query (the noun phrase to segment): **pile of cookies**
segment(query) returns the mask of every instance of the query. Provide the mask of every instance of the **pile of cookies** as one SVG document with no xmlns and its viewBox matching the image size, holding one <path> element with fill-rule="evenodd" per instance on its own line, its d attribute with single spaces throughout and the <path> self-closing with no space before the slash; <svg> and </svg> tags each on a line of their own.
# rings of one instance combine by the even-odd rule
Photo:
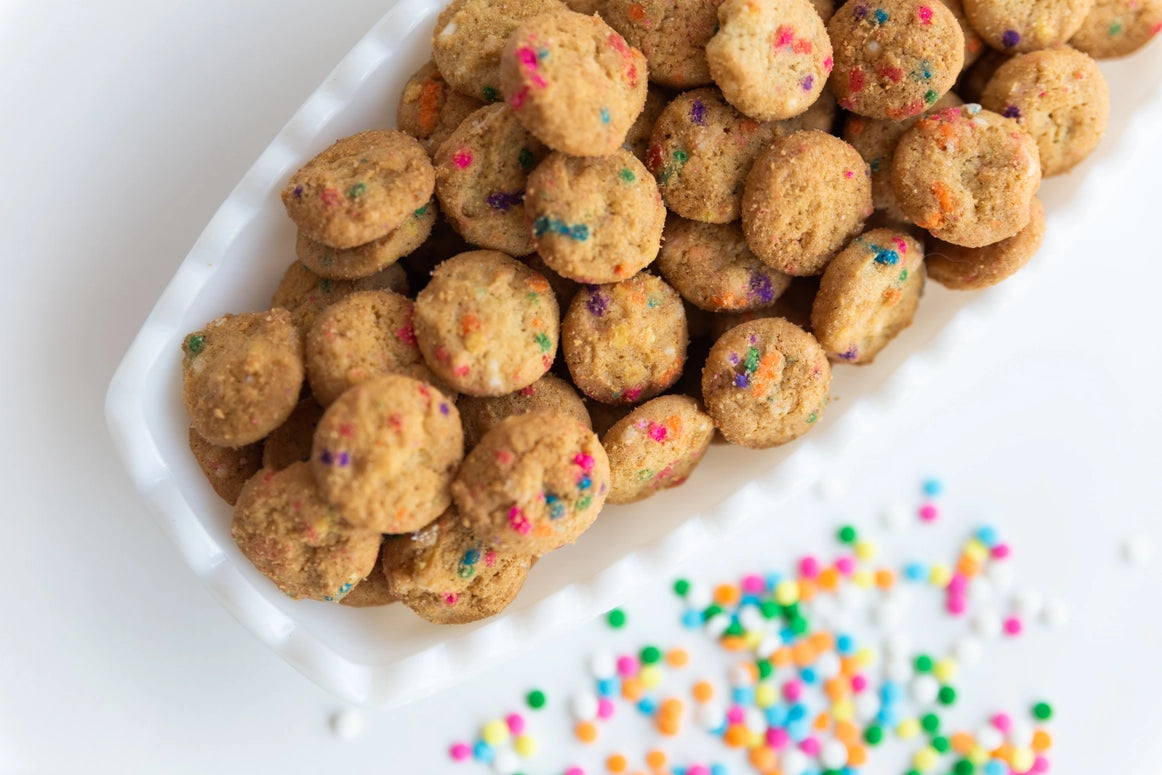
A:
<svg viewBox="0 0 1162 775">
<path fill-rule="evenodd" d="M 184 338 L 183 399 L 191 420 L 189 446 L 217 493 L 235 507 L 231 534 L 244 555 L 287 595 L 365 607 L 400 601 L 433 623 L 468 622 L 498 613 L 514 598 L 537 559 L 579 537 L 607 503 L 632 503 L 686 481 L 716 436 L 756 450 L 788 443 L 812 429 L 827 406 L 832 364 L 869 364 L 914 317 L 927 275 L 950 288 L 982 289 L 1015 273 L 1037 252 L 1045 217 L 1036 195 L 1042 177 L 1066 172 L 1090 154 L 1102 134 L 1109 111 L 1107 85 L 1091 56 L 1121 56 L 1144 44 L 1162 25 L 1161 0 L 851 0 L 837 9 L 827 0 L 453 0 L 436 22 L 431 61 L 410 77 L 399 100 L 398 129 L 372 129 L 336 142 L 292 175 L 281 196 L 297 232 L 296 254 L 266 311 L 223 316 Z"/>
</svg>

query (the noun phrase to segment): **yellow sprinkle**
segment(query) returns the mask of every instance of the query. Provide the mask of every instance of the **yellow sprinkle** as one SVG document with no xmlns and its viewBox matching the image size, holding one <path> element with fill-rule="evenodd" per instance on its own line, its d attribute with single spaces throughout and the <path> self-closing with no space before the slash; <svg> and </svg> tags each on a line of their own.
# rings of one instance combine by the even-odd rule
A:
<svg viewBox="0 0 1162 775">
<path fill-rule="evenodd" d="M 933 565 L 929 575 L 929 581 L 932 586 L 945 587 L 951 579 L 951 572 L 947 566 L 941 565 Z"/>
<path fill-rule="evenodd" d="M 538 747 L 536 740 L 531 735 L 523 734 L 515 738 L 514 744 L 514 748 L 517 754 L 523 758 L 530 758 L 536 754 Z"/>
<path fill-rule="evenodd" d="M 940 757 L 939 753 L 934 749 L 930 747 L 926 747 L 917 751 L 913 758 L 913 765 L 916 770 L 923 772 L 929 771 L 933 769 L 938 765 Z"/>
<path fill-rule="evenodd" d="M 798 601 L 799 597 L 799 586 L 797 582 L 793 580 L 784 580 L 777 585 L 775 591 L 775 601 L 781 605 L 790 605 Z"/>
<path fill-rule="evenodd" d="M 481 734 L 482 739 L 491 746 L 497 746 L 505 742 L 509 739 L 509 729 L 507 724 L 504 720 L 496 719 L 486 723 L 483 728 Z"/>
<path fill-rule="evenodd" d="M 831 715 L 837 721 L 853 721 L 855 710 L 853 702 L 849 699 L 844 698 L 832 704 L 831 709 Z"/>
<path fill-rule="evenodd" d="M 939 661 L 934 665 L 933 672 L 936 678 L 943 684 L 947 684 L 954 680 L 958 672 L 958 664 L 954 658 L 947 658 Z"/>
<path fill-rule="evenodd" d="M 866 646 L 859 649 L 855 656 L 858 664 L 862 667 L 867 667 L 875 663 L 876 657 L 875 652 L 869 647 Z"/>
<path fill-rule="evenodd" d="M 1017 772 L 1027 772 L 1032 766 L 1035 760 L 1035 756 L 1031 749 L 1027 748 L 1017 748 L 1013 750 L 1011 762 L 1012 769 Z"/>
<path fill-rule="evenodd" d="M 862 589 L 870 589 L 874 584 L 874 575 L 870 570 L 864 569 L 859 569 L 854 572 L 851 577 L 852 582 Z"/>
<path fill-rule="evenodd" d="M 638 678 L 644 688 L 649 689 L 655 688 L 661 684 L 663 677 L 661 668 L 656 664 L 642 666 L 639 672 Z"/>
<path fill-rule="evenodd" d="M 874 558 L 877 553 L 877 548 L 875 544 L 869 541 L 864 540 L 857 543 L 854 550 L 856 556 L 861 560 L 868 561 Z"/>
<path fill-rule="evenodd" d="M 918 735 L 921 728 L 919 722 L 914 718 L 908 718 L 899 723 L 896 730 L 896 734 L 902 739 L 911 739 Z"/>
<path fill-rule="evenodd" d="M 964 554 L 975 561 L 980 562 L 988 558 L 990 553 L 988 548 L 978 539 L 974 538 L 968 542 L 964 549 Z"/>
<path fill-rule="evenodd" d="M 973 747 L 968 753 L 966 758 L 975 765 L 982 766 L 988 762 L 991 758 L 990 753 L 978 744 Z"/>
<path fill-rule="evenodd" d="M 755 690 L 755 702 L 758 707 L 763 708 L 769 707 L 777 703 L 778 699 L 778 692 L 774 685 L 767 683 L 760 683 Z"/>
<path fill-rule="evenodd" d="M 764 636 L 764 633 L 760 631 L 750 631 L 745 634 L 743 639 L 745 644 L 748 649 L 755 649 L 761 642 Z"/>
</svg>

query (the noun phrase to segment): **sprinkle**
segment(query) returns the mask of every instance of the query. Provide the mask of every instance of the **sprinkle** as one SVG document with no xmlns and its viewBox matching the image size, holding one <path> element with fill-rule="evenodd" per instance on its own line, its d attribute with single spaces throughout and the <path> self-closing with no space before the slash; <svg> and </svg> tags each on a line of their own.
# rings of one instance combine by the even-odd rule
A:
<svg viewBox="0 0 1162 775">
<path fill-rule="evenodd" d="M 1015 46 L 1020 42 L 1021 38 L 1020 34 L 1016 31 L 1011 29 L 1005 31 L 1002 35 L 1002 43 L 1007 49 Z"/>
<path fill-rule="evenodd" d="M 203 351 L 205 343 L 205 335 L 194 334 L 189 336 L 186 341 L 186 346 L 191 356 L 197 356 Z"/>
<path fill-rule="evenodd" d="M 610 123 L 611 116 L 608 108 L 604 107 L 600 109 L 600 116 L 602 123 L 606 124 Z"/>
<path fill-rule="evenodd" d="M 358 198 L 365 194 L 367 188 L 366 184 L 359 182 L 350 187 L 347 192 L 347 197 L 353 200 Z"/>
<path fill-rule="evenodd" d="M 473 161 L 473 156 L 469 151 L 462 149 L 455 153 L 452 158 L 454 164 L 460 169 L 464 169 L 471 165 Z"/>
<path fill-rule="evenodd" d="M 935 504 L 927 503 L 920 507 L 919 514 L 920 519 L 926 522 L 934 522 L 939 516 L 939 509 Z"/>
<path fill-rule="evenodd" d="M 486 201 L 492 210 L 502 212 L 507 212 L 513 207 L 522 204 L 524 200 L 524 191 L 509 194 L 504 192 L 496 192 L 487 196 Z"/>
<path fill-rule="evenodd" d="M 929 25 L 932 23 L 933 11 L 931 7 L 927 6 L 919 6 L 917 13 L 918 17 L 922 25 Z"/>
<path fill-rule="evenodd" d="M 620 179 L 624 182 L 631 183 L 636 181 L 636 175 L 630 168 L 622 168 L 619 174 Z"/>
<path fill-rule="evenodd" d="M 701 100 L 695 99 L 691 105 L 690 114 L 690 119 L 692 123 L 698 126 L 706 126 L 706 111 L 705 106 Z"/>
<path fill-rule="evenodd" d="M 482 94 L 484 101 L 489 103 L 494 102 L 499 98 L 500 94 L 496 88 L 492 86 L 485 86 L 482 90 Z"/>
<path fill-rule="evenodd" d="M 449 750 L 449 754 L 452 759 L 456 761 L 464 761 L 472 756 L 472 748 L 465 743 L 461 742 L 453 744 Z"/>
<path fill-rule="evenodd" d="M 889 19 L 889 15 L 885 9 L 877 8 L 873 14 L 873 18 L 878 25 L 884 25 Z"/>
<path fill-rule="evenodd" d="M 621 608 L 614 608 L 606 614 L 606 619 L 609 626 L 614 629 L 621 629 L 627 624 L 627 615 Z M 619 672 L 621 672 L 621 664 L 619 661 Z"/>
<path fill-rule="evenodd" d="M 800 83 L 801 88 L 805 91 L 809 91 L 813 88 L 814 82 L 814 75 L 809 73 L 801 78 Z"/>
</svg>

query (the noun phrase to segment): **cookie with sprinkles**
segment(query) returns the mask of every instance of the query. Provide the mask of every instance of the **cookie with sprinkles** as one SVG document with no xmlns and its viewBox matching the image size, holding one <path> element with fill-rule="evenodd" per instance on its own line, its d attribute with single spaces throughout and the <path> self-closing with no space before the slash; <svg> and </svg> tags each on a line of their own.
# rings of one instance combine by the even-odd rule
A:
<svg viewBox="0 0 1162 775">
<path fill-rule="evenodd" d="M 775 140 L 755 162 L 747 177 L 742 200 L 742 227 L 749 247 L 762 261 L 784 273 L 797 276 L 819 274 L 830 260 L 848 240 L 862 229 L 865 220 L 872 212 L 870 170 L 857 151 L 841 139 L 819 131 L 799 131 Z"/>
<path fill-rule="evenodd" d="M 789 442 L 809 431 L 817 422 L 828 400 L 831 372 L 826 353 L 812 335 L 782 318 L 764 318 L 741 324 L 724 333 L 712 347 L 703 371 L 702 384 L 706 407 L 716 426 L 731 443 L 755 449 L 769 448 Z"/>
<path fill-rule="evenodd" d="M 500 73 L 502 94 L 525 126 L 550 148 L 574 156 L 604 156 L 612 153 L 624 143 L 628 132 L 644 105 L 647 88 L 647 67 L 645 57 L 599 17 L 562 10 L 526 20 L 509 36 L 501 57 Z"/>
<path fill-rule="evenodd" d="M 269 434 L 263 442 L 261 467 L 273 470 L 281 470 L 296 462 L 310 462 L 314 432 L 323 413 L 323 409 L 313 397 L 307 397 L 300 401 L 285 422 Z"/>
<path fill-rule="evenodd" d="M 251 478 L 243 489 L 234 510 L 230 534 L 244 556 L 285 594 L 294 599 L 340 600 L 371 572 L 379 556 L 382 537 L 375 531 L 351 526 L 320 494 L 309 464 L 296 463 L 281 471 L 261 470 Z"/>
<path fill-rule="evenodd" d="M 489 432 L 467 456 L 452 486 L 452 493 L 465 525 L 478 539 L 500 551 L 540 555 L 575 541 L 595 520 L 607 497 L 610 481 L 609 460 L 596 435 L 578 421 L 566 415 L 544 410 L 507 418 Z"/>
<path fill-rule="evenodd" d="M 533 241 L 525 222 L 524 201 L 528 175 L 546 155 L 547 149 L 538 139 L 527 131 L 510 108 L 503 104 L 485 106 L 467 117 L 435 153 L 436 193 L 445 217 L 470 244 L 519 256 L 534 252 Z"/>
<path fill-rule="evenodd" d="M 1094 0 L 963 0 L 964 10 L 970 24 L 991 48 L 1011 54 L 1038 50 L 1065 43 L 1078 31 L 1093 6 Z"/>
<path fill-rule="evenodd" d="M 829 263 L 823 274 L 811 315 L 813 333 L 832 361 L 855 364 L 869 364 L 890 341 L 912 322 L 924 284 L 924 249 L 922 243 L 903 231 L 880 228 L 865 232 L 854 240 Z"/>
<path fill-rule="evenodd" d="M 416 530 L 434 520 L 450 503 L 449 485 L 463 456 L 463 438 L 458 412 L 449 399 L 427 383 L 397 374 L 368 379 L 351 388 L 328 407 L 320 420 L 313 439 L 311 466 L 323 497 L 336 507 L 349 523 L 382 533 L 401 533 Z"/>
<path fill-rule="evenodd" d="M 490 397 L 465 396 L 457 405 L 463 425 L 466 449 L 472 449 L 493 428 L 509 416 L 521 415 L 538 410 L 551 410 L 571 417 L 592 429 L 592 423 L 584 402 L 575 389 L 566 381 L 551 374 L 547 374 L 525 388 L 504 396 Z"/>
<path fill-rule="evenodd" d="M 416 339 L 427 365 L 442 380 L 463 394 L 482 396 L 504 395 L 530 385 L 549 370 L 557 350 L 559 331 L 559 309 L 553 293 L 545 278 L 520 262 L 498 251 L 473 251 L 453 257 L 437 267 L 428 286 L 418 295 L 414 306 Z"/>
<path fill-rule="evenodd" d="M 399 129 L 416 138 L 431 155 L 467 116 L 485 104 L 482 100 L 457 91 L 448 84 L 440 73 L 434 62 L 429 61 L 411 76 L 402 90 L 397 108 L 396 119 Z"/>
<path fill-rule="evenodd" d="M 717 8 L 723 0 L 609 0 L 604 19 L 624 37 L 629 44 L 641 50 L 648 63 L 650 81 L 670 88 L 685 89 L 713 83 L 706 59 L 706 45 L 718 28 Z"/>
<path fill-rule="evenodd" d="M 305 266 L 322 278 L 356 280 L 373 275 L 420 247 L 428 238 L 437 217 L 437 208 L 434 199 L 418 209 L 399 226 L 377 240 L 351 248 L 343 249 L 333 248 L 312 239 L 300 230 L 296 239 L 296 255 Z"/>
<path fill-rule="evenodd" d="M 1067 172 L 1087 157 L 1097 146 L 1106 128 L 1110 111 L 1109 90 L 1103 74 L 1095 61 L 1085 53 L 1064 46 L 1015 56 L 999 67 L 986 86 L 980 100 L 982 107 L 1013 119 L 1037 141 L 1043 178 Z"/>
<path fill-rule="evenodd" d="M 706 46 L 707 60 L 712 77 L 728 102 L 744 114 L 760 121 L 786 119 L 803 112 L 816 101 L 825 84 L 833 66 L 832 47 L 823 21 L 809 0 L 771 0 L 761 3 L 744 0 L 724 0 L 718 8 L 719 29 Z"/>
<path fill-rule="evenodd" d="M 304 375 L 302 345 L 289 311 L 276 308 L 262 312 L 225 315 L 210 322 L 203 328 L 186 336 L 182 343 L 182 399 L 194 429 L 208 443 L 220 446 L 239 447 L 259 441 L 276 428 L 288 417 L 298 401 Z"/>
<path fill-rule="evenodd" d="M 651 263 L 658 254 L 666 212 L 656 181 L 642 163 L 626 150 L 619 148 L 607 157 L 577 157 L 553 152 L 529 175 L 525 201 L 525 210 L 537 254 L 557 273 L 578 282 L 593 284 L 615 282 L 628 278 Z"/>
<path fill-rule="evenodd" d="M 235 504 L 244 485 L 262 466 L 262 446 L 258 443 L 237 447 L 225 447 L 208 443 L 191 425 L 188 434 L 188 443 L 190 450 L 203 473 L 217 495 L 231 505 Z"/>
<path fill-rule="evenodd" d="M 951 89 L 963 67 L 965 43 L 963 32 L 951 10 L 942 3 L 928 0 L 853 0 L 838 9 L 826 26 L 834 48 L 834 65 L 830 85 L 843 109 L 871 118 L 899 120 L 920 114 L 932 106 Z"/>
<path fill-rule="evenodd" d="M 1078 30 L 1068 42 L 1071 46 L 1097 59 L 1115 58 L 1132 54 L 1162 32 L 1162 0 L 1096 0 Z"/>
<path fill-rule="evenodd" d="M 311 160 L 291 177 L 281 195 L 288 215 L 306 236 L 327 246 L 340 249 L 351 248 L 380 239 L 401 226 L 431 199 L 436 177 L 428 154 L 415 138 L 396 130 L 369 130 L 340 140 Z"/>
<path fill-rule="evenodd" d="M 687 321 L 682 300 L 678 293 L 660 278 L 647 271 L 619 283 L 588 287 L 577 293 L 562 322 L 562 351 L 574 383 L 587 396 L 606 403 L 633 404 L 652 398 L 673 385 L 681 375 L 688 343 Z"/>
<path fill-rule="evenodd" d="M 389 587 L 383 564 L 383 544 L 381 544 L 379 559 L 365 578 L 359 582 L 345 595 L 339 601 L 341 605 L 356 608 L 377 607 L 397 602 Z"/>
<path fill-rule="evenodd" d="M 628 131 L 622 147 L 632 153 L 640 161 L 645 165 L 650 144 L 650 140 L 655 124 L 670 101 L 668 93 L 657 87 L 650 86 L 647 91 L 646 101 L 643 108 Z"/>
<path fill-rule="evenodd" d="M 350 294 L 362 290 L 386 289 L 405 295 L 409 290 L 406 272 L 399 263 L 394 263 L 370 276 L 356 280 L 334 280 L 321 277 L 296 260 L 287 268 L 272 298 L 271 307 L 284 307 L 290 311 L 295 328 L 304 340 L 319 314 L 330 305 Z"/>
<path fill-rule="evenodd" d="M 959 290 L 976 290 L 990 287 L 1010 277 L 1027 264 L 1040 247 L 1045 231 L 1045 213 L 1040 200 L 1035 197 L 1031 202 L 1029 223 L 1015 235 L 996 243 L 978 248 L 967 248 L 936 240 L 930 241 L 925 261 L 929 277 L 947 288 Z"/>
<path fill-rule="evenodd" d="M 1029 204 L 1042 179 L 1036 140 L 1022 130 L 1016 121 L 971 104 L 958 108 L 949 108 L 921 119 L 899 139 L 892 161 L 892 186 L 900 207 L 909 220 L 944 241 L 968 247 L 979 247 L 1011 237 L 1029 222 Z"/>
<path fill-rule="evenodd" d="M 732 328 L 743 323 L 762 318 L 782 317 L 809 332 L 811 331 L 811 311 L 819 286 L 820 276 L 794 277 L 787 288 L 778 298 L 773 306 L 759 309 L 739 312 L 723 312 L 714 314 L 709 321 L 709 337 L 715 341 Z"/>
<path fill-rule="evenodd" d="M 486 545 L 466 529 L 455 507 L 451 507 L 434 522 L 414 533 L 386 538 L 383 551 L 382 568 L 390 594 L 429 622 L 440 624 L 461 624 L 480 620 L 497 614 L 510 604 L 522 587 L 534 560 L 530 555 L 501 551 Z"/>
<path fill-rule="evenodd" d="M 715 433 L 714 423 L 693 398 L 683 395 L 669 395 L 656 398 L 637 407 L 604 434 L 602 442 L 610 461 L 611 486 L 607 502 L 617 504 L 637 502 L 668 488 L 683 484 L 704 456 Z"/>
<path fill-rule="evenodd" d="M 710 224 L 687 220 L 672 214 L 667 222 L 662 249 L 657 260 L 657 269 L 684 299 L 701 309 L 715 312 L 757 309 L 772 306 L 791 281 L 791 277 L 764 263 L 749 250 L 740 223 Z"/>
<path fill-rule="evenodd" d="M 559 0 L 453 0 L 439 15 L 432 36 L 432 58 L 446 82 L 459 92 L 491 103 L 500 99 L 500 56 L 506 40 L 521 22 L 536 15 L 565 8 Z"/>
</svg>

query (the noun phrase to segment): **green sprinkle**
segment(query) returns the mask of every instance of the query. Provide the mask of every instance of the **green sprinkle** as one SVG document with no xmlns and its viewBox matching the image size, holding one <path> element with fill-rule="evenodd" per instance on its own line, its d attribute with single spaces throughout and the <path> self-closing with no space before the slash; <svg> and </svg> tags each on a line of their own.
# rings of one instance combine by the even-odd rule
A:
<svg viewBox="0 0 1162 775">
<path fill-rule="evenodd" d="M 902 269 L 899 275 L 899 281 L 901 284 L 907 281 L 909 274 L 907 269 Z"/>
<path fill-rule="evenodd" d="M 424 205 L 416 210 L 414 212 L 415 217 L 419 218 L 425 216 L 428 210 L 428 205 Z"/>
<path fill-rule="evenodd" d="M 518 155 L 518 162 L 522 170 L 523 171 L 527 172 L 531 170 L 535 163 L 534 157 L 531 151 L 523 146 Z"/>
<path fill-rule="evenodd" d="M 614 629 L 621 629 L 627 624 L 627 615 L 621 608 L 615 608 L 608 612 L 606 619 L 609 626 Z"/>
<path fill-rule="evenodd" d="M 926 103 L 930 105 L 936 102 L 939 98 L 939 94 L 934 90 L 930 90 L 925 93 L 924 98 Z"/>
<path fill-rule="evenodd" d="M 487 102 L 493 102 L 497 100 L 499 96 L 498 90 L 492 86 L 485 86 L 482 91 L 483 98 Z"/>
<path fill-rule="evenodd" d="M 809 425 L 817 421 L 818 417 L 817 413 L 813 412 L 807 417 L 806 421 Z"/>
<path fill-rule="evenodd" d="M 864 740 L 870 745 L 875 746 L 882 742 L 883 738 L 883 729 L 878 725 L 871 725 L 864 731 Z"/>
<path fill-rule="evenodd" d="M 858 537 L 857 531 L 853 526 L 845 525 L 840 528 L 837 535 L 840 542 L 847 544 L 854 544 Z"/>
<path fill-rule="evenodd" d="M 674 151 L 672 155 L 674 159 L 680 163 L 685 164 L 688 160 L 688 154 L 683 150 L 679 149 Z"/>
<path fill-rule="evenodd" d="M 1038 719 L 1044 721 L 1050 720 L 1053 715 L 1053 710 L 1051 704 L 1044 702 L 1039 702 L 1032 708 L 1033 715 Z"/>
<path fill-rule="evenodd" d="M 535 340 L 542 352 L 548 352 L 552 346 L 552 342 L 548 336 L 542 332 L 536 333 Z"/>
<path fill-rule="evenodd" d="M 1118 35 L 1123 29 L 1123 25 L 1119 22 L 1114 22 L 1109 29 L 1109 34 L 1112 36 Z"/>
<path fill-rule="evenodd" d="M 940 719 L 936 714 L 928 713 L 921 718 L 921 725 L 924 730 L 930 734 L 935 734 L 940 728 Z"/>
<path fill-rule="evenodd" d="M 779 604 L 772 600 L 765 600 L 760 605 L 760 610 L 765 619 L 772 619 L 781 614 L 781 608 Z"/>
<path fill-rule="evenodd" d="M 529 692 L 526 696 L 526 701 L 529 707 L 535 710 L 538 710 L 544 707 L 546 703 L 546 697 L 543 691 L 536 689 Z"/>
<path fill-rule="evenodd" d="M 332 281 L 329 279 L 323 279 L 320 285 L 320 289 L 322 293 L 330 293 L 332 290 Z"/>
<path fill-rule="evenodd" d="M 592 499 L 590 495 L 583 495 L 576 503 L 576 511 L 583 511 L 591 505 Z"/>
<path fill-rule="evenodd" d="M 636 181 L 636 176 L 633 171 L 628 168 L 622 168 L 619 174 L 620 179 L 625 182 L 631 183 Z"/>
<path fill-rule="evenodd" d="M 347 192 L 347 197 L 350 199 L 357 199 L 365 193 L 367 188 L 365 184 L 361 182 L 359 182 L 350 187 Z"/>
<path fill-rule="evenodd" d="M 205 343 L 205 335 L 196 334 L 188 337 L 186 341 L 186 346 L 191 356 L 196 356 L 203 351 Z"/>
<path fill-rule="evenodd" d="M 661 660 L 661 653 L 659 649 L 651 645 L 643 648 L 640 653 L 640 659 L 643 664 L 654 664 Z"/>
<path fill-rule="evenodd" d="M 760 679 L 764 679 L 768 678 L 773 674 L 774 670 L 772 663 L 769 660 L 761 659 L 756 661 L 756 666 L 757 666 Z"/>
<path fill-rule="evenodd" d="M 951 746 L 948 738 L 941 736 L 931 737 L 930 744 L 933 749 L 940 753 L 947 753 Z"/>
<path fill-rule="evenodd" d="M 691 585 L 687 579 L 679 578 L 673 583 L 673 590 L 678 596 L 685 597 L 689 591 Z"/>
<path fill-rule="evenodd" d="M 740 622 L 733 622 L 724 632 L 724 637 L 739 637 L 745 634 L 745 632 Z"/>
<path fill-rule="evenodd" d="M 637 474 L 637 481 L 646 481 L 653 477 L 653 472 L 649 469 L 641 469 Z"/>
<path fill-rule="evenodd" d="M 703 621 L 707 621 L 719 614 L 723 613 L 723 609 L 717 604 L 713 604 L 703 610 L 702 615 Z"/>
<path fill-rule="evenodd" d="M 792 631 L 797 635 L 802 635 L 809 631 L 810 627 L 810 623 L 807 619 L 800 616 L 797 616 L 792 618 L 789 624 Z"/>
<path fill-rule="evenodd" d="M 970 761 L 966 759 L 960 759 L 954 766 L 953 771 L 955 775 L 973 775 L 975 771 L 975 765 Z"/>
<path fill-rule="evenodd" d="M 938 700 L 942 705 L 949 706 L 955 703 L 957 696 L 956 690 L 950 686 L 943 686 L 940 690 L 938 696 Z"/>
<path fill-rule="evenodd" d="M 748 374 L 753 374 L 757 369 L 759 363 L 760 353 L 758 349 L 754 347 L 750 347 L 743 363 L 744 368 Z"/>
<path fill-rule="evenodd" d="M 920 673 L 929 673 L 933 668 L 933 661 L 931 657 L 922 653 L 921 655 L 917 656 L 914 662 L 915 670 Z"/>
<path fill-rule="evenodd" d="M 782 606 L 781 607 L 782 616 L 789 620 L 799 616 L 799 607 L 797 602 Z"/>
</svg>

